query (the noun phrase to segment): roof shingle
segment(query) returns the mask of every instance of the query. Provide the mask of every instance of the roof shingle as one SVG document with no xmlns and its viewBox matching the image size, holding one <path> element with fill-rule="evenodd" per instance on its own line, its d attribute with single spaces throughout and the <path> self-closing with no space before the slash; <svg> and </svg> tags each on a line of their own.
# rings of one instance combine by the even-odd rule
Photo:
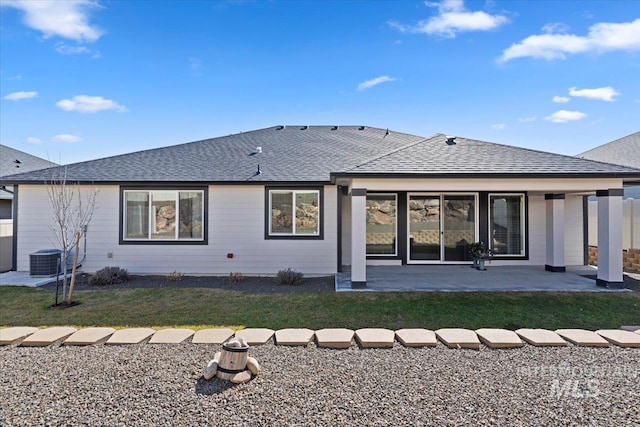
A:
<svg viewBox="0 0 640 427">
<path fill-rule="evenodd" d="M 254 131 L 67 165 L 67 179 L 72 181 L 109 183 L 140 182 L 210 183 L 217 182 L 329 182 L 332 174 L 415 174 L 430 175 L 453 174 L 521 174 L 585 175 L 593 174 L 630 176 L 640 178 L 640 170 L 585 160 L 578 158 L 461 138 L 457 138 L 454 144 L 448 144 L 446 136 L 439 134 L 429 138 L 364 126 L 276 126 Z M 9 181 L 17 183 L 42 182 L 50 178 L 48 170 L 10 176 Z M 261 147 L 261 153 L 255 153 L 257 147 Z"/>
</svg>

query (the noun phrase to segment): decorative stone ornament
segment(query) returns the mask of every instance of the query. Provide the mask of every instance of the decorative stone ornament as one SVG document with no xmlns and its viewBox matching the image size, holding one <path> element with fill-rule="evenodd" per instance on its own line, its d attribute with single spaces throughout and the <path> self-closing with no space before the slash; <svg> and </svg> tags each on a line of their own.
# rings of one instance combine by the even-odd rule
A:
<svg viewBox="0 0 640 427">
<path fill-rule="evenodd" d="M 204 370 L 203 376 L 207 381 L 215 376 L 224 380 L 227 380 L 235 384 L 246 383 L 259 373 L 260 368 L 257 360 L 252 357 L 248 357 L 249 344 L 242 338 L 227 341 L 223 345 L 222 352 L 217 352 Z"/>
</svg>

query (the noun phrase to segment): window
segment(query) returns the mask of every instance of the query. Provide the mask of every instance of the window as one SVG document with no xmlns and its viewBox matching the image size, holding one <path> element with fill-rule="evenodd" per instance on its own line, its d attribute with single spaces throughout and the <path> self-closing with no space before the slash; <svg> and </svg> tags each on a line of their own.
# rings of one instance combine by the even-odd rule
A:
<svg viewBox="0 0 640 427">
<path fill-rule="evenodd" d="M 204 190 L 139 190 L 123 190 L 123 241 L 204 241 Z"/>
<path fill-rule="evenodd" d="M 366 201 L 366 249 L 367 255 L 396 255 L 397 215 L 397 203 L 395 194 L 367 194 Z"/>
<path fill-rule="evenodd" d="M 491 248 L 496 256 L 525 256 L 525 221 L 524 217 L 525 207 L 525 198 L 524 194 L 489 194 L 489 231 L 491 238 Z"/>
<path fill-rule="evenodd" d="M 321 190 L 301 189 L 292 190 L 288 189 L 268 189 L 268 210 L 267 214 L 268 220 L 268 227 L 267 238 L 280 237 L 295 237 L 310 238 L 314 237 L 321 238 L 321 221 L 322 217 L 321 212 L 322 208 L 321 203 Z"/>
</svg>

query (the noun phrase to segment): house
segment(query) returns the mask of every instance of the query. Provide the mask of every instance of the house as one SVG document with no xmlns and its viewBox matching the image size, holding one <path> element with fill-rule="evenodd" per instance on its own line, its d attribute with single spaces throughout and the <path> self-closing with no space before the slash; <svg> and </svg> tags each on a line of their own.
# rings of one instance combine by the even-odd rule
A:
<svg viewBox="0 0 640 427">
<path fill-rule="evenodd" d="M 10 185 L 5 185 L 2 177 L 18 173 L 31 171 L 50 167 L 56 164 L 46 160 L 0 144 L 0 272 L 8 271 L 12 268 L 13 262 L 13 210 L 14 188 Z"/>
<path fill-rule="evenodd" d="M 640 131 L 634 133 L 576 155 L 580 158 L 597 161 L 640 169 Z M 640 199 L 640 185 L 625 187 L 624 198 L 629 198 Z"/>
<path fill-rule="evenodd" d="M 640 269 L 640 185 L 624 186 L 623 203 L 623 216 L 622 220 L 623 234 L 623 263 L 625 271 L 639 273 Z M 640 169 L 640 131 L 597 147 L 577 155 L 577 157 L 613 164 L 621 165 Z M 597 265 L 598 251 L 597 203 L 594 197 L 590 197 L 587 206 L 588 215 L 587 217 L 589 234 L 588 238 L 589 252 L 588 256 L 590 264 Z"/>
<path fill-rule="evenodd" d="M 583 195 L 597 194 L 601 212 L 599 228 L 609 236 L 601 257 L 597 284 L 604 286 L 622 286 L 620 214 L 623 184 L 640 180 L 640 170 L 499 144 L 437 134 L 429 138 L 365 126 L 275 126 L 264 129 L 68 165 L 66 179 L 100 187 L 98 207 L 87 231 L 85 270 L 93 271 L 112 264 L 136 273 L 228 274 L 236 271 L 248 275 L 272 274 L 289 267 L 309 275 L 335 273 L 350 265 L 352 286 L 366 286 L 367 265 L 440 264 L 471 263 L 467 246 L 475 241 L 487 242 L 496 253 L 494 265 L 535 265 L 552 272 L 564 272 L 567 265 L 583 265 Z M 29 253 L 50 246 L 49 210 L 44 183 L 49 171 L 38 171 L 9 177 L 19 195 L 16 269 L 29 270 Z"/>
</svg>

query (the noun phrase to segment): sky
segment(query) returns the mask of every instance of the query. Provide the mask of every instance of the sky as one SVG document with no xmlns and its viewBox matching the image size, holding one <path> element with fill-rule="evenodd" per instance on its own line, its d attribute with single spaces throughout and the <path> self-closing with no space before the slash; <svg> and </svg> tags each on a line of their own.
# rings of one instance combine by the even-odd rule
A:
<svg viewBox="0 0 640 427">
<path fill-rule="evenodd" d="M 571 1 L 553 0 L 331 1 L 254 1 L 0 0 L 0 143 L 55 162 L 70 163 L 281 125 L 366 125 L 428 137 L 440 133 L 571 155 L 575 155 L 640 130 L 640 0 Z"/>
</svg>

